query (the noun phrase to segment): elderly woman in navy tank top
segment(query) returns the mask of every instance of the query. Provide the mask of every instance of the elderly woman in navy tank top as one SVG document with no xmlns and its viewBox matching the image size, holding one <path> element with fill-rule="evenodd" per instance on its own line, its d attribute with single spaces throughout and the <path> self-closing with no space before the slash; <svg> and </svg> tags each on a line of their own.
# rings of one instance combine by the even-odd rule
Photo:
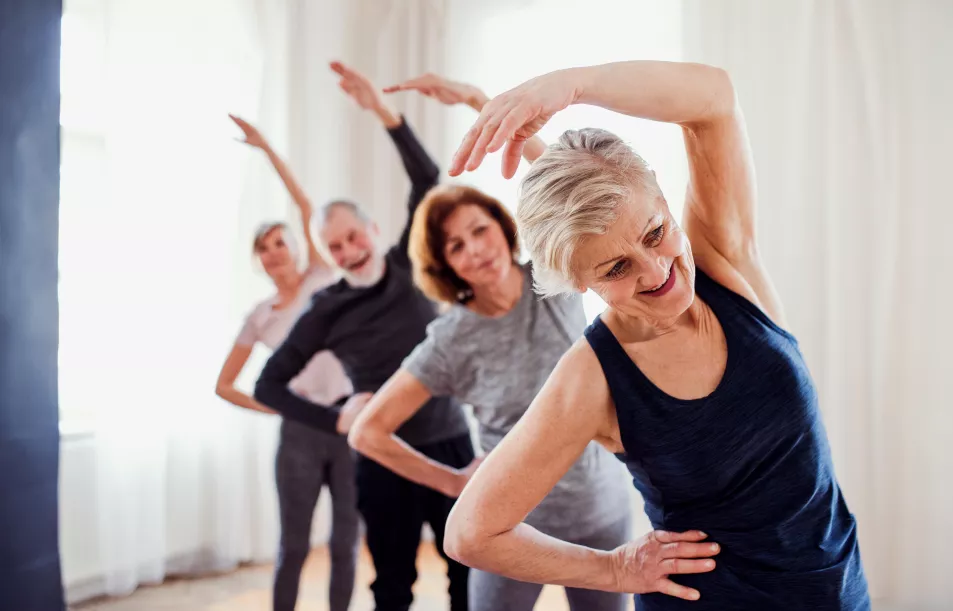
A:
<svg viewBox="0 0 953 611">
<path fill-rule="evenodd" d="M 470 566 L 525 581 L 635 593 L 639 610 L 705 609 L 766 611 L 775 609 L 862 610 L 871 606 L 857 542 L 856 525 L 838 486 L 813 384 L 795 338 L 785 330 L 782 307 L 758 254 L 755 231 L 756 192 L 753 162 L 742 117 L 729 76 L 720 69 L 694 64 L 635 61 L 559 71 L 534 78 L 488 103 L 453 159 L 451 175 L 478 167 L 486 154 L 503 148 L 503 174 L 512 177 L 523 146 L 555 113 L 573 104 L 593 104 L 628 115 L 678 124 L 683 128 L 691 175 L 681 225 L 674 219 L 647 163 L 617 137 L 597 128 L 567 132 L 536 161 L 522 183 L 517 217 L 522 239 L 533 256 L 538 290 L 546 294 L 593 289 L 609 306 L 563 358 L 525 415 L 474 474 L 449 519 L 445 544 L 449 555 Z M 540 533 L 522 521 L 595 438 L 620 456 L 630 470 L 655 531 L 610 553 L 566 543 Z"/>
</svg>

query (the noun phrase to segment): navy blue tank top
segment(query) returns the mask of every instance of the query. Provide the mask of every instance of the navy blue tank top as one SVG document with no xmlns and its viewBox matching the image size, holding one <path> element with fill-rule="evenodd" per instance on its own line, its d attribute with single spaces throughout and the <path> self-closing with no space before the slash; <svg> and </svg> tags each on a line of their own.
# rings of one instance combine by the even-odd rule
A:
<svg viewBox="0 0 953 611">
<path fill-rule="evenodd" d="M 812 379 L 794 338 L 775 324 L 755 304 L 719 285 L 698 269 L 695 294 L 711 308 L 725 333 L 728 353 L 723 379 L 708 397 L 689 400 L 675 399 L 658 388 L 642 373 L 599 317 L 586 331 L 587 340 L 601 363 L 616 409 L 625 454 L 620 456 L 632 475 L 654 529 L 674 531 L 701 530 L 722 547 L 715 570 L 705 574 L 672 576 L 673 581 L 700 590 L 701 601 L 686 601 L 658 593 L 635 596 L 638 611 L 705 610 L 820 610 L 857 611 L 871 608 L 856 536 L 856 526 L 838 485 Z"/>
</svg>

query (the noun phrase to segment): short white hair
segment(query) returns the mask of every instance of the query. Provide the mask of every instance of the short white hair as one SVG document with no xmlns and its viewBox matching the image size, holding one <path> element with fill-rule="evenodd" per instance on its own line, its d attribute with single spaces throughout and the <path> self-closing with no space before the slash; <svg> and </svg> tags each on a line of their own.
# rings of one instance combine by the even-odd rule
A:
<svg viewBox="0 0 953 611">
<path fill-rule="evenodd" d="M 320 225 L 324 225 L 335 210 L 342 209 L 348 210 L 351 213 L 360 221 L 365 224 L 369 224 L 371 220 L 369 216 L 361 206 L 352 200 L 342 199 L 335 199 L 327 202 L 320 207 L 318 217 Z"/>
<path fill-rule="evenodd" d="M 660 193 L 654 174 L 644 159 L 616 135 L 603 129 L 588 128 L 567 131 L 535 161 L 521 183 L 517 211 L 517 221 L 521 239 L 533 260 L 535 288 L 544 297 L 573 291 L 577 285 L 573 257 L 574 252 L 583 238 L 590 235 L 603 235 L 619 215 L 619 207 L 640 191 L 648 190 Z"/>
</svg>

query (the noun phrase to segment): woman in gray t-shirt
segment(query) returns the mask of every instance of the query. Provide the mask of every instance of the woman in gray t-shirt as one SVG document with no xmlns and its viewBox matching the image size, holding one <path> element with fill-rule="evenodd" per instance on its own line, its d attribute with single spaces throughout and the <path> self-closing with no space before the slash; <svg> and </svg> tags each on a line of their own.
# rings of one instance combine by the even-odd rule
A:
<svg viewBox="0 0 953 611">
<path fill-rule="evenodd" d="M 483 450 L 489 453 L 521 417 L 561 357 L 584 330 L 585 322 L 580 296 L 540 301 L 532 291 L 532 266 L 517 264 L 519 251 L 514 220 L 499 202 L 470 187 L 442 186 L 432 190 L 418 208 L 411 232 L 411 254 L 416 282 L 427 295 L 450 306 L 447 312 L 428 326 L 428 336 L 404 362 L 403 366 L 372 398 L 352 428 L 349 441 L 360 452 L 407 478 L 456 498 L 477 464 L 461 470 L 434 462 L 401 442 L 393 433 L 432 396 L 452 396 L 473 406 Z M 600 549 L 612 549 L 627 542 L 630 534 L 630 497 L 619 462 L 594 442 L 526 520 L 542 532 Z M 469 593 L 471 611 L 532 610 L 543 586 L 513 580 L 480 571 L 471 571 Z M 626 610 L 625 595 L 566 588 L 572 610 Z M 532 142 L 523 153 L 529 156 L 543 148 L 540 142 Z"/>
</svg>

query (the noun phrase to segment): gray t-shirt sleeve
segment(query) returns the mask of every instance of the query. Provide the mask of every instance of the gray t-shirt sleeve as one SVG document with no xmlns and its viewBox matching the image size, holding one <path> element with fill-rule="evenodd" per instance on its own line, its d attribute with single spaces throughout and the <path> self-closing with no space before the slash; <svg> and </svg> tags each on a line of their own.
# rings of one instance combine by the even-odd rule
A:
<svg viewBox="0 0 953 611">
<path fill-rule="evenodd" d="M 430 392 L 432 396 L 455 397 L 454 372 L 454 365 L 445 348 L 452 338 L 448 331 L 448 327 L 440 317 L 428 325 L 426 339 L 418 345 L 413 351 L 403 362 L 402 367 L 421 382 Z"/>
</svg>

